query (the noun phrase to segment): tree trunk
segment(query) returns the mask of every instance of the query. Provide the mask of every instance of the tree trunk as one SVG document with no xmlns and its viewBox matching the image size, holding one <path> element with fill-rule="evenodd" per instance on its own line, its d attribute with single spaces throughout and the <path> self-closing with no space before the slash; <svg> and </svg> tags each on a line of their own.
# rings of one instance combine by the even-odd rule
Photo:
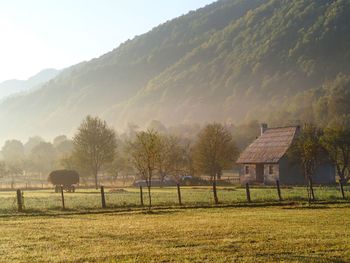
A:
<svg viewBox="0 0 350 263">
<path fill-rule="evenodd" d="M 216 181 L 214 178 L 213 183 L 213 190 L 214 200 L 215 204 L 218 204 L 219 203 L 217 194 Z"/>
<path fill-rule="evenodd" d="M 95 186 L 96 190 L 98 190 L 98 173 L 96 169 L 94 172 Z"/>
<path fill-rule="evenodd" d="M 151 210 L 152 203 L 151 198 L 151 185 L 149 182 L 148 187 L 148 191 L 149 205 L 149 210 Z"/>
<path fill-rule="evenodd" d="M 312 177 L 310 175 L 309 180 L 310 191 L 311 193 L 312 201 L 315 201 L 315 197 L 313 187 Z"/>
<path fill-rule="evenodd" d="M 347 182 L 347 180 L 345 176 L 345 173 L 338 173 L 338 174 L 340 178 L 340 180 L 339 181 L 343 184 L 341 185 L 345 185 Z"/>
</svg>

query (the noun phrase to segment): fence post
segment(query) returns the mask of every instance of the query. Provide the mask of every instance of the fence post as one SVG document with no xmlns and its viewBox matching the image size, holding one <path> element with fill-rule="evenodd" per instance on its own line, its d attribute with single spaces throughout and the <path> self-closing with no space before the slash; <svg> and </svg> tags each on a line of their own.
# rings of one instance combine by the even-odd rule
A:
<svg viewBox="0 0 350 263">
<path fill-rule="evenodd" d="M 343 199 L 346 199 L 345 196 L 343 185 L 342 180 L 339 180 L 339 183 L 342 196 Z"/>
<path fill-rule="evenodd" d="M 144 206 L 143 195 L 143 190 L 141 184 L 140 187 L 140 198 L 141 206 Z"/>
<path fill-rule="evenodd" d="M 215 204 L 218 204 L 219 203 L 217 195 L 216 181 L 213 181 L 213 190 L 214 200 Z"/>
<path fill-rule="evenodd" d="M 276 180 L 277 191 L 278 193 L 279 201 L 280 201 L 284 200 L 282 198 L 280 186 L 279 180 Z"/>
<path fill-rule="evenodd" d="M 250 192 L 249 183 L 246 183 L 246 190 L 247 200 L 250 204 L 251 201 L 251 199 Z"/>
<path fill-rule="evenodd" d="M 102 208 L 106 208 L 106 202 L 105 197 L 104 186 L 101 186 L 101 196 Z"/>
<path fill-rule="evenodd" d="M 18 189 L 17 192 L 17 198 L 18 212 L 22 212 L 23 210 L 22 194 L 20 189 Z"/>
<path fill-rule="evenodd" d="M 61 188 L 61 193 L 62 207 L 63 211 L 65 209 L 65 205 L 64 194 L 64 190 L 62 185 Z"/>
<path fill-rule="evenodd" d="M 180 185 L 181 184 L 177 183 L 177 188 L 178 198 L 179 204 L 181 207 L 182 203 L 181 192 Z"/>
</svg>

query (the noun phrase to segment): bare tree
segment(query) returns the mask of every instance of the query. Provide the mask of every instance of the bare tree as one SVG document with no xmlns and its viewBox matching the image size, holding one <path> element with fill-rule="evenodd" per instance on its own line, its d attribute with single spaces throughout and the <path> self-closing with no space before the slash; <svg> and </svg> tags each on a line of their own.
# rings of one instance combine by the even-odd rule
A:
<svg viewBox="0 0 350 263">
<path fill-rule="evenodd" d="M 146 132 L 142 131 L 142 132 L 137 133 L 135 140 L 129 143 L 129 151 L 131 158 L 133 164 L 143 180 L 145 180 L 147 185 L 148 191 L 149 205 L 149 209 L 151 209 L 152 203 L 151 197 L 151 193 L 152 179 L 157 170 L 157 159 L 159 155 L 160 149 L 160 137 L 158 133 L 151 130 L 147 130 Z"/>
<path fill-rule="evenodd" d="M 322 130 L 318 128 L 312 124 L 305 124 L 302 131 L 298 136 L 296 140 L 290 149 L 289 154 L 292 159 L 301 164 L 303 169 L 305 178 L 308 182 L 307 186 L 308 196 L 309 202 L 315 199 L 312 186 L 312 179 L 315 174 L 316 170 L 324 158 L 325 150 L 322 146 L 321 142 Z"/>
<path fill-rule="evenodd" d="M 349 126 L 344 123 L 336 124 L 329 127 L 325 130 L 324 134 L 321 139 L 322 144 L 326 149 L 329 155 L 330 159 L 335 166 L 337 171 L 338 176 L 339 176 L 342 183 L 345 184 L 350 180 L 350 176 L 349 172 L 350 166 L 350 130 Z"/>
</svg>

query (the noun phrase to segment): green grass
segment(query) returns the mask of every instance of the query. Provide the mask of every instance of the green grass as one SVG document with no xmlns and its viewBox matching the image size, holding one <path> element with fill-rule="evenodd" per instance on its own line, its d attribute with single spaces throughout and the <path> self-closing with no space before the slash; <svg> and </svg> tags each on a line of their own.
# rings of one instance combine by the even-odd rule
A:
<svg viewBox="0 0 350 263">
<path fill-rule="evenodd" d="M 52 190 L 38 190 L 32 191 L 28 190 L 24 190 L 24 197 L 25 211 L 29 212 L 38 213 L 59 212 L 61 209 L 61 197 L 60 193 L 56 193 Z M 65 202 L 67 210 L 81 212 L 101 209 L 101 197 L 99 191 L 90 189 L 86 190 L 78 189 L 76 193 L 65 193 Z M 140 196 L 138 188 L 126 188 L 117 190 L 113 189 L 106 189 L 106 201 L 109 209 L 124 208 L 134 208 L 140 206 Z M 210 187 L 182 187 L 182 199 L 184 206 L 204 206 L 213 205 L 214 201 L 212 191 Z M 178 205 L 177 193 L 176 188 L 171 187 L 169 188 L 152 188 L 152 201 L 154 206 L 161 207 L 172 207 Z M 221 205 L 246 204 L 246 194 L 245 189 L 232 187 L 218 187 L 218 196 Z M 275 188 L 251 188 L 251 198 L 253 203 L 278 203 L 277 192 Z M 15 191 L 8 191 L 6 192 L 0 192 L 0 214 L 13 214 L 16 210 L 16 195 Z M 295 187 L 291 188 L 283 188 L 282 191 L 284 202 L 306 202 L 307 198 L 306 188 L 301 187 Z M 341 196 L 338 187 L 315 187 L 315 194 L 318 201 L 341 201 Z M 144 189 L 144 203 L 147 204 L 148 202 L 146 189 Z M 347 188 L 347 196 L 349 194 Z"/>
<path fill-rule="evenodd" d="M 271 207 L 218 208 L 180 209 L 156 209 L 151 213 L 140 211 L 100 214 L 45 216 L 10 216 L 0 219 L 0 262 L 193 262 L 350 262 L 350 204 L 345 204 L 309 207 L 305 206 Z"/>
</svg>

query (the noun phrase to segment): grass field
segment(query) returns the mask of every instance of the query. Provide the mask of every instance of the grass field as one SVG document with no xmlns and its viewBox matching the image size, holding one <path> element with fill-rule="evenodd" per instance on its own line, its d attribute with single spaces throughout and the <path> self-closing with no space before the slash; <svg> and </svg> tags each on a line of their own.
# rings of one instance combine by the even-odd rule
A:
<svg viewBox="0 0 350 263">
<path fill-rule="evenodd" d="M 324 262 L 350 262 L 350 204 L 339 204 L 337 205 L 320 205 L 310 208 L 304 206 L 231 208 L 168 209 L 156 210 L 150 213 L 143 211 L 76 215 L 32 216 L 9 216 L 1 218 L 0 231 L 0 262 L 162 262 Z"/>
<path fill-rule="evenodd" d="M 61 208 L 61 197 L 60 193 L 56 193 L 52 190 L 38 190 L 32 191 L 28 190 L 24 190 L 24 199 L 25 211 L 28 213 L 53 213 L 60 212 Z M 87 189 L 78 189 L 76 193 L 65 193 L 65 202 L 67 211 L 78 212 L 96 210 L 101 209 L 101 198 L 99 190 Z M 106 189 L 106 201 L 109 209 L 122 208 L 132 208 L 140 206 L 140 196 L 138 188 L 125 188 L 123 189 Z M 212 191 L 210 187 L 182 187 L 182 199 L 184 206 L 204 206 L 213 205 L 214 201 Z M 218 187 L 218 196 L 221 205 L 242 204 L 246 204 L 246 194 L 245 189 L 232 187 Z M 178 206 L 178 201 L 176 188 L 171 187 L 169 188 L 156 188 L 152 189 L 152 200 L 154 205 L 158 207 L 171 206 Z M 277 190 L 273 188 L 251 188 L 251 198 L 253 203 L 274 203 L 278 202 Z M 0 214 L 13 214 L 16 210 L 16 196 L 15 191 L 0 192 Z M 301 187 L 295 187 L 291 188 L 282 188 L 282 196 L 285 202 L 306 202 L 307 198 L 306 188 Z M 338 187 L 315 187 L 315 194 L 318 201 L 341 201 L 341 195 Z M 146 189 L 144 189 L 144 204 L 148 203 Z M 346 193 L 349 197 L 349 188 Z"/>
<path fill-rule="evenodd" d="M 34 213 L 51 212 L 59 211 L 61 208 L 61 197 L 60 193 L 56 193 L 52 190 L 24 190 L 24 199 L 25 211 Z M 65 202 L 67 210 L 72 211 L 87 211 L 100 209 L 101 205 L 101 196 L 99 190 L 87 189 L 78 189 L 76 193 L 65 193 Z M 124 208 L 140 206 L 140 194 L 138 188 L 126 188 L 122 189 L 106 189 L 106 200 L 108 208 Z M 212 191 L 210 187 L 182 187 L 182 201 L 185 206 L 208 206 L 214 203 Z M 221 205 L 239 204 L 243 204 L 247 202 L 245 189 L 232 187 L 219 187 L 218 192 L 219 200 Z M 178 206 L 178 201 L 176 188 L 171 187 L 167 188 L 156 188 L 152 189 L 152 201 L 155 206 Z M 270 203 L 277 202 L 278 198 L 276 188 L 251 188 L 251 198 L 254 203 Z M 15 191 L 5 191 L 0 193 L 0 214 L 10 214 L 16 211 L 16 195 Z M 338 187 L 315 187 L 315 194 L 318 201 L 341 201 L 341 195 Z M 305 202 L 307 199 L 306 189 L 302 187 L 282 188 L 282 196 L 285 202 L 289 202 L 293 201 L 300 202 Z M 144 204 L 148 203 L 146 189 L 144 189 Z M 350 189 L 345 188 L 348 197 Z"/>
</svg>

